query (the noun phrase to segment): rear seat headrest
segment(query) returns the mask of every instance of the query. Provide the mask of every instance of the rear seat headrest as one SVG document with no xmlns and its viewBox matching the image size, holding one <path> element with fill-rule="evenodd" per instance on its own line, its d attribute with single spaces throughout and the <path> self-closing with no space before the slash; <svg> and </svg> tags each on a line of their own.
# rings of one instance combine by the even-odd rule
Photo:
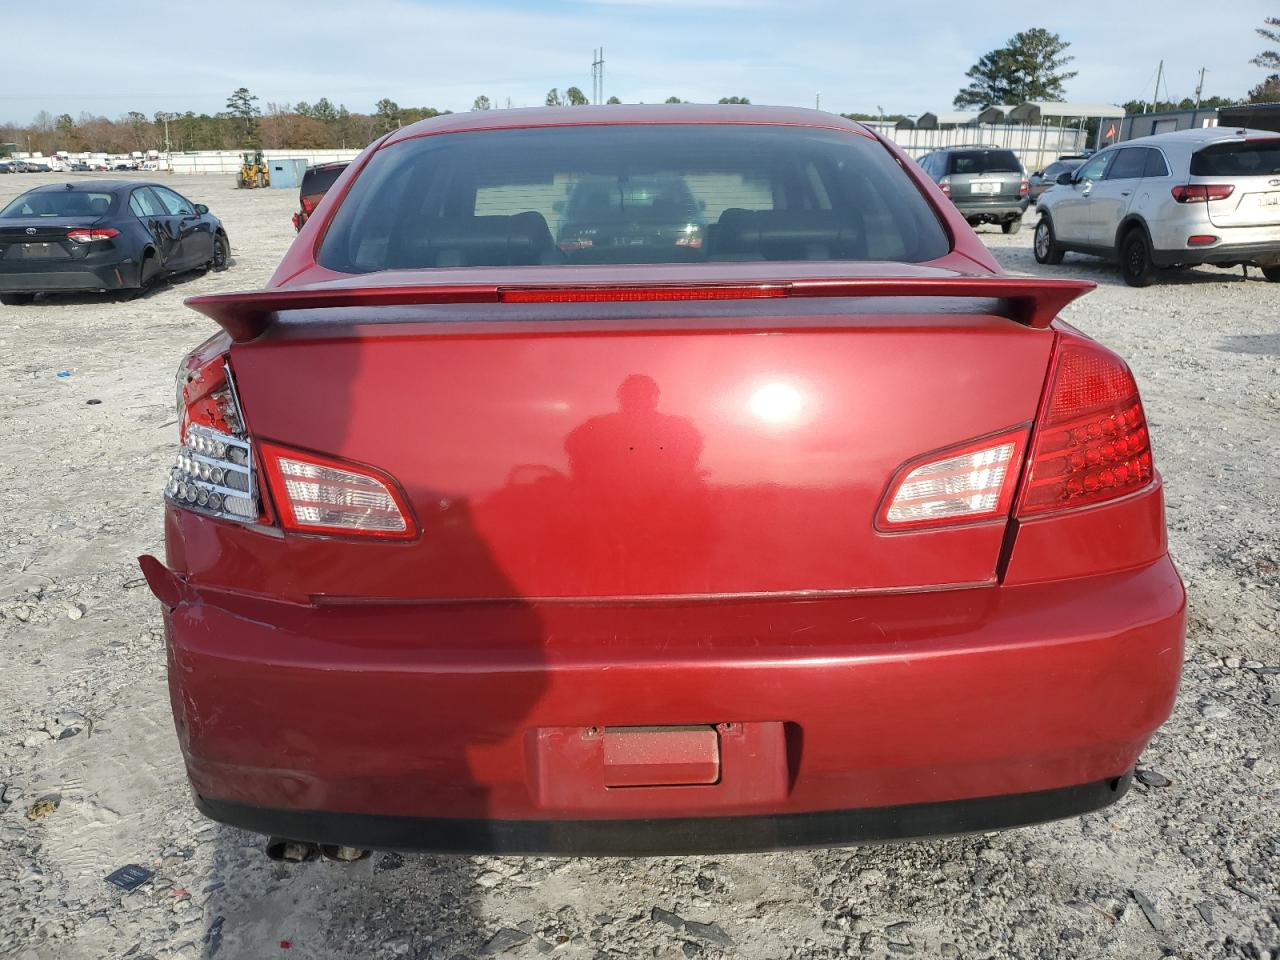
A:
<svg viewBox="0 0 1280 960">
<path fill-rule="evenodd" d="M 527 211 L 511 216 L 489 216 L 435 219 L 424 222 L 422 233 L 412 241 L 413 260 L 437 266 L 502 265 L 539 264 L 555 248 L 551 232 L 543 215 L 535 211 Z"/>
</svg>

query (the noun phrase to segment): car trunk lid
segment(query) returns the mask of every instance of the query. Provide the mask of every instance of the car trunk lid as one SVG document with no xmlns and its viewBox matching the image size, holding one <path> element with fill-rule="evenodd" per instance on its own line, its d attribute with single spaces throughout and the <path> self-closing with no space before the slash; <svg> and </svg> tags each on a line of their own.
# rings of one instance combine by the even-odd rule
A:
<svg viewBox="0 0 1280 960">
<path fill-rule="evenodd" d="M 422 534 L 411 543 L 388 545 L 294 536 L 305 594 L 333 599 L 447 599 L 492 597 L 616 599 L 898 590 L 990 583 L 996 575 L 1006 519 L 912 532 L 880 533 L 875 520 L 891 482 L 908 461 L 965 441 L 1028 426 L 1036 414 L 1053 341 L 1052 333 L 1008 320 L 991 289 L 1013 294 L 1011 278 L 969 278 L 989 295 L 967 300 L 962 277 L 944 299 L 919 275 L 915 295 L 774 296 L 756 300 L 544 302 L 583 287 L 538 287 L 545 301 L 496 302 L 475 292 L 500 289 L 476 283 L 462 300 L 373 306 L 322 305 L 281 311 L 288 298 L 276 297 L 270 325 L 232 346 L 232 365 L 254 437 L 386 470 L 403 488 Z M 1088 284 L 1053 286 L 1052 296 L 1078 295 Z M 199 297 L 195 306 L 215 313 L 228 302 Z M 304 306 L 306 291 L 278 291 Z M 370 559 L 352 567 L 352 551 Z"/>
</svg>

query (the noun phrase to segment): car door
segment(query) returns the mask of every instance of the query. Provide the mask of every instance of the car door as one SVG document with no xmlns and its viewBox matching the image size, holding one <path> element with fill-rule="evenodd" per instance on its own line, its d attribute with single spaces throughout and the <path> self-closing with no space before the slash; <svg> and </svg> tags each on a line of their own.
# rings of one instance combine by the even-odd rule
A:
<svg viewBox="0 0 1280 960">
<path fill-rule="evenodd" d="M 1089 207 L 1092 194 L 1097 184 L 1102 181 L 1114 155 L 1114 151 L 1106 151 L 1096 156 L 1078 170 L 1071 185 L 1053 196 L 1053 201 L 1050 208 L 1055 235 L 1061 242 L 1090 245 Z"/>
<path fill-rule="evenodd" d="M 1101 180 L 1094 184 L 1089 201 L 1088 210 L 1089 243 L 1098 246 L 1111 246 L 1115 244 L 1117 231 L 1121 222 L 1129 210 L 1143 176 L 1147 160 L 1147 149 L 1142 147 L 1121 147 L 1113 151 L 1114 157 Z"/>
<path fill-rule="evenodd" d="M 180 232 L 176 219 L 171 216 L 151 187 L 144 186 L 133 189 L 129 202 L 130 210 L 147 228 L 153 239 L 161 266 L 167 269 L 174 269 L 180 262 Z"/>
<path fill-rule="evenodd" d="M 179 239 L 181 268 L 193 267 L 213 259 L 213 235 L 211 227 L 196 211 L 194 204 L 170 189 L 160 186 L 152 186 L 153 190 L 176 223 Z"/>
</svg>

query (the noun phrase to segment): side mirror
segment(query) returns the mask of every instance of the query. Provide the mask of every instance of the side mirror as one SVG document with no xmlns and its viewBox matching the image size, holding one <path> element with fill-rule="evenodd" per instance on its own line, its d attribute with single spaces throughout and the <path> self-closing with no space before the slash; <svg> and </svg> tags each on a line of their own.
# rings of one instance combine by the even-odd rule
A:
<svg viewBox="0 0 1280 960">
<path fill-rule="evenodd" d="M 194 208 L 197 215 L 203 216 L 209 214 L 209 209 L 207 205 L 201 204 L 195 204 Z"/>
<path fill-rule="evenodd" d="M 1056 181 L 1057 185 L 1070 185 L 1075 182 L 1074 174 L 1070 172 L 1066 172 L 1059 175 Z"/>
</svg>

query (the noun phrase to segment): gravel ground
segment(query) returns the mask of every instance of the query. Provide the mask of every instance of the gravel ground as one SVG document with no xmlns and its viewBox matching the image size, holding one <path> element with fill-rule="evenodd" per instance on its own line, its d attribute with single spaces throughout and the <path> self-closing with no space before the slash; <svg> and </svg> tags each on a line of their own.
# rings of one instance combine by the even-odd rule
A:
<svg viewBox="0 0 1280 960">
<path fill-rule="evenodd" d="M 137 554 L 161 551 L 160 485 L 175 444 L 172 376 L 180 356 L 213 331 L 210 323 L 180 305 L 187 294 L 260 286 L 291 239 L 292 191 L 236 192 L 226 178 L 170 178 L 174 186 L 225 219 L 235 258 L 229 272 L 186 278 L 131 304 L 69 296 L 0 312 L 0 643 L 0 956 L 23 958 L 452 958 L 484 955 L 592 957 L 784 957 L 1280 958 L 1280 742 L 1280 297 L 1261 277 L 1196 269 L 1149 290 L 1131 290 L 1104 264 L 1073 256 L 1060 268 L 1039 268 L 1031 258 L 1029 229 L 1011 238 L 985 227 L 982 235 L 1011 272 L 1088 277 L 1100 288 L 1069 309 L 1069 320 L 1126 355 L 1141 382 L 1167 492 L 1172 550 L 1189 587 L 1191 612 L 1184 682 L 1174 716 L 1147 749 L 1141 781 L 1121 803 L 1092 816 L 998 835 L 855 849 L 720 857 L 586 860 L 375 856 L 354 865 L 270 863 L 257 837 L 202 820 L 189 803 L 166 695 L 159 611 L 135 566 Z M 129 893 L 103 881 L 125 864 L 141 864 L 155 875 Z M 0 201 L 52 176 L 0 177 Z"/>
</svg>

